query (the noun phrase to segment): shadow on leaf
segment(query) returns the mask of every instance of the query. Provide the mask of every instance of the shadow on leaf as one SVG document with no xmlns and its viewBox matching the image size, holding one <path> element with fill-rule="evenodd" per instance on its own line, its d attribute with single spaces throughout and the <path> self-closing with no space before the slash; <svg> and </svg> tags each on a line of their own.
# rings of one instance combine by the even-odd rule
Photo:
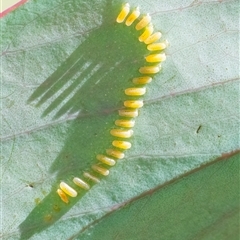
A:
<svg viewBox="0 0 240 240">
<path fill-rule="evenodd" d="M 106 149 L 111 147 L 112 138 L 109 133 L 110 129 L 114 126 L 114 121 L 118 116 L 116 110 L 122 108 L 124 98 L 124 88 L 132 86 L 131 78 L 139 76 L 138 70 L 144 63 L 144 56 L 147 52 L 145 45 L 138 42 L 139 32 L 136 31 L 133 26 L 127 27 L 123 24 L 116 24 L 115 19 L 120 8 L 121 4 L 112 4 L 112 1 L 107 1 L 104 13 L 106 13 L 101 26 L 89 33 L 85 40 L 76 49 L 33 93 L 29 99 L 29 102 L 36 102 L 36 106 L 41 106 L 45 108 L 43 112 L 43 117 L 50 113 L 55 118 L 66 117 L 74 115 L 75 117 L 70 124 L 66 138 L 65 145 L 51 166 L 50 172 L 56 179 L 51 191 L 32 211 L 22 224 L 20 225 L 21 239 L 27 239 L 34 234 L 43 230 L 50 226 L 68 211 L 86 192 L 80 190 L 77 198 L 71 198 L 68 204 L 62 202 L 56 192 L 59 186 L 61 179 L 73 187 L 72 178 L 75 176 L 82 177 L 82 173 L 90 167 L 95 161 L 96 154 L 104 153 Z"/>
</svg>

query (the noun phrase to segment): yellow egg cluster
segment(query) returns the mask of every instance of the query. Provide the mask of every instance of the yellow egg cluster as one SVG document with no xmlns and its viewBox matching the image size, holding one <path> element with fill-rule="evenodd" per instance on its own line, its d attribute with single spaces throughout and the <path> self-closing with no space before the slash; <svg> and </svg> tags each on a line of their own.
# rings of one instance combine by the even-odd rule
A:
<svg viewBox="0 0 240 240">
<path fill-rule="evenodd" d="M 145 85 L 151 82 L 153 75 L 159 72 L 161 68 L 160 63 L 166 60 L 166 55 L 162 52 L 168 45 L 168 41 L 158 42 L 162 35 L 160 32 L 154 32 L 153 24 L 151 22 L 151 16 L 147 14 L 143 16 L 138 20 L 141 14 L 138 6 L 130 14 L 130 6 L 127 2 L 122 8 L 116 19 L 117 23 L 125 23 L 129 28 L 137 19 L 138 21 L 135 27 L 136 30 L 142 32 L 138 38 L 139 41 L 145 44 L 150 53 L 148 56 L 145 56 L 146 66 L 140 67 L 139 72 L 144 75 L 132 79 L 133 87 L 125 89 L 125 95 L 129 97 L 134 97 L 134 99 L 126 99 L 123 104 L 123 108 L 118 111 L 120 118 L 115 121 L 116 128 L 110 130 L 111 135 L 118 138 L 112 142 L 113 148 L 106 150 L 106 155 L 102 154 L 98 154 L 96 158 L 99 162 L 91 166 L 93 173 L 84 172 L 83 176 L 84 180 L 77 177 L 72 178 L 73 184 L 84 190 L 90 190 L 90 182 L 97 183 L 101 180 L 95 175 L 109 176 L 109 168 L 115 165 L 117 160 L 125 158 L 124 151 L 131 148 L 131 143 L 127 140 L 134 134 L 132 129 L 135 124 L 135 119 L 138 115 L 138 109 L 143 107 L 143 99 L 135 99 L 137 97 L 141 97 L 146 93 L 146 89 Z M 77 190 L 62 181 L 57 192 L 63 202 L 68 203 L 69 201 L 68 196 L 73 197 L 77 196 Z M 149 63 L 153 63 L 155 65 L 149 65 Z"/>
</svg>

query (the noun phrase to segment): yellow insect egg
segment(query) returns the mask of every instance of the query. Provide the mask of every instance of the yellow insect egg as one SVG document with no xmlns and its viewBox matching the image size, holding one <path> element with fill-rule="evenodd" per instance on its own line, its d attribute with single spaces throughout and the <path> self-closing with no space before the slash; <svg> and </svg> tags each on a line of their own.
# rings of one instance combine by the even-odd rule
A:
<svg viewBox="0 0 240 240">
<path fill-rule="evenodd" d="M 141 96 L 145 94 L 146 92 L 146 88 L 144 87 L 140 88 L 129 88 L 125 89 L 125 94 L 129 96 Z"/>
<path fill-rule="evenodd" d="M 118 150 L 112 149 L 107 149 L 106 152 L 107 154 L 117 159 L 123 159 L 125 155 L 124 154 L 124 153 Z"/>
<path fill-rule="evenodd" d="M 69 201 L 67 196 L 60 188 L 59 190 L 58 188 L 57 193 L 63 202 L 68 203 Z"/>
<path fill-rule="evenodd" d="M 110 132 L 111 135 L 116 137 L 123 138 L 130 138 L 133 134 L 133 130 L 129 129 L 131 130 L 114 129 L 113 128 Z"/>
<path fill-rule="evenodd" d="M 169 44 L 167 40 L 166 41 L 159 43 L 153 43 L 148 45 L 147 48 L 149 51 L 158 51 L 163 50 L 168 47 Z"/>
<path fill-rule="evenodd" d="M 161 68 L 161 66 L 159 65 L 155 65 L 157 66 L 145 66 L 140 68 L 139 71 L 140 73 L 145 74 L 155 74 L 159 72 Z"/>
<path fill-rule="evenodd" d="M 125 102 L 124 100 L 124 105 L 125 107 L 134 108 L 141 108 L 143 105 L 143 101 L 141 100 L 126 100 Z"/>
<path fill-rule="evenodd" d="M 150 23 L 145 29 L 145 30 L 139 38 L 138 38 L 140 42 L 143 42 L 153 33 L 154 29 L 152 24 Z"/>
<path fill-rule="evenodd" d="M 92 169 L 98 173 L 104 176 L 108 176 L 109 174 L 109 170 L 105 168 L 101 167 L 97 165 L 92 165 Z"/>
<path fill-rule="evenodd" d="M 104 155 L 100 155 L 100 154 L 96 156 L 97 160 L 98 160 L 103 163 L 109 166 L 114 166 L 116 162 L 115 160 L 108 157 Z"/>
<path fill-rule="evenodd" d="M 166 60 L 166 56 L 165 53 L 161 53 L 157 54 L 153 54 L 149 55 L 146 57 L 145 58 L 147 62 L 161 62 Z"/>
<path fill-rule="evenodd" d="M 72 197 L 76 197 L 77 195 L 77 193 L 74 189 L 64 182 L 61 182 L 60 185 L 61 190 L 68 195 Z"/>
<path fill-rule="evenodd" d="M 135 123 L 135 121 L 131 119 L 132 120 L 121 119 L 119 119 L 115 121 L 115 125 L 121 127 L 130 128 L 134 127 Z"/>
<path fill-rule="evenodd" d="M 91 180 L 96 183 L 99 183 L 100 181 L 98 178 L 87 172 L 84 172 L 83 176 L 86 178 Z"/>
<path fill-rule="evenodd" d="M 121 109 L 117 112 L 119 112 L 119 116 L 126 117 L 131 117 L 133 118 L 138 116 L 138 110 L 136 109 Z"/>
<path fill-rule="evenodd" d="M 85 190 L 89 190 L 90 188 L 89 184 L 86 183 L 86 182 L 79 178 L 75 177 L 73 180 L 74 183 L 81 188 Z"/>
<path fill-rule="evenodd" d="M 147 26 L 151 21 L 151 16 L 148 14 L 142 18 L 136 26 L 135 28 L 136 30 L 140 30 Z"/>
<path fill-rule="evenodd" d="M 130 15 L 127 19 L 125 23 L 127 26 L 131 26 L 132 24 L 140 15 L 139 7 L 137 7 Z"/>
<path fill-rule="evenodd" d="M 151 82 L 152 81 L 152 77 L 146 76 L 142 77 L 135 78 L 131 81 L 135 84 L 147 84 Z"/>
<path fill-rule="evenodd" d="M 121 11 L 117 17 L 116 21 L 119 23 L 122 23 L 125 19 L 129 13 L 130 11 L 130 6 L 127 2 L 124 6 L 123 4 L 123 7 Z"/>
<path fill-rule="evenodd" d="M 126 150 L 131 148 L 131 143 L 126 141 L 122 141 L 114 140 L 112 143 L 113 146 L 118 148 L 125 149 Z"/>
<path fill-rule="evenodd" d="M 155 33 L 148 37 L 144 42 L 145 44 L 149 44 L 155 42 L 160 39 L 162 35 L 161 32 L 155 32 Z"/>
</svg>

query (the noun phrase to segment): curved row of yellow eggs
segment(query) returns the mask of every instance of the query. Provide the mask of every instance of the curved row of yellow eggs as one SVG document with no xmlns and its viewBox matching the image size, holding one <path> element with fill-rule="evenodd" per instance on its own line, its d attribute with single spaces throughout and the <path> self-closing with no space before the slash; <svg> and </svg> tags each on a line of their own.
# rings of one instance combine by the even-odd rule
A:
<svg viewBox="0 0 240 240">
<path fill-rule="evenodd" d="M 119 110 L 119 115 L 121 118 L 115 121 L 115 125 L 120 128 L 110 130 L 111 135 L 118 138 L 127 139 L 133 135 L 133 130 L 131 129 L 135 124 L 135 119 L 138 115 L 138 109 L 143 106 L 143 100 L 126 100 L 124 103 L 124 108 Z M 112 144 L 114 148 L 106 150 L 106 155 L 99 154 L 96 157 L 100 164 L 92 165 L 92 170 L 98 174 L 105 176 L 109 175 L 109 169 L 105 168 L 104 165 L 110 167 L 115 165 L 117 159 L 124 159 L 124 150 L 131 148 L 131 143 L 124 140 L 114 140 Z M 166 48 L 168 45 L 168 41 L 156 43 L 155 42 L 160 39 L 162 34 L 159 32 L 153 33 L 153 26 L 151 23 L 151 18 L 149 14 L 147 14 L 136 24 L 135 29 L 140 30 L 144 28 L 144 32 L 139 36 L 139 41 L 147 44 L 147 49 L 150 51 L 160 51 Z M 131 6 L 127 3 L 123 5 L 123 6 L 116 20 L 119 24 L 125 22 L 126 26 L 131 26 L 135 20 L 137 20 L 140 15 L 139 7 L 135 8 L 129 16 Z M 74 184 L 84 190 L 90 190 L 90 185 L 87 180 L 90 180 L 97 184 L 100 180 L 97 176 L 85 171 L 83 175 L 86 181 L 75 176 L 72 180 Z M 62 181 L 57 192 L 60 197 L 65 203 L 69 203 L 68 196 L 73 197 L 77 196 L 77 191 L 66 183 Z M 125 89 L 125 93 L 127 96 L 140 97 L 146 93 L 146 88 L 142 86 L 140 87 L 134 87 Z M 145 57 L 147 63 L 160 63 L 166 59 L 165 53 L 158 53 L 156 54 L 151 54 Z M 152 66 L 145 66 L 140 68 L 139 72 L 143 74 L 154 74 L 160 71 L 160 65 L 156 65 Z M 149 83 L 152 81 L 152 77 L 148 76 L 133 78 L 132 82 L 136 85 L 144 85 Z"/>
<path fill-rule="evenodd" d="M 148 51 L 161 51 L 165 49 L 168 45 L 167 41 L 162 42 L 158 42 L 156 43 L 161 37 L 162 36 L 161 32 L 157 32 L 153 33 L 154 31 L 153 25 L 152 25 L 151 21 L 151 17 L 148 13 L 146 15 L 142 17 L 140 21 L 136 24 L 135 29 L 138 31 L 144 29 L 143 33 L 138 38 L 140 42 L 144 42 L 147 46 Z M 134 22 L 134 21 L 138 19 L 140 15 L 139 7 L 135 8 L 129 16 L 130 11 L 130 7 L 129 3 L 125 3 L 123 7 L 116 20 L 118 23 L 122 23 L 125 21 L 126 26 L 131 26 Z M 150 63 L 159 63 L 166 60 L 166 56 L 165 53 L 160 53 L 156 54 L 150 54 L 149 56 L 145 57 L 146 61 Z M 145 74 L 154 74 L 160 71 L 160 66 L 153 66 L 149 67 L 143 67 L 139 69 L 140 73 Z"/>
</svg>

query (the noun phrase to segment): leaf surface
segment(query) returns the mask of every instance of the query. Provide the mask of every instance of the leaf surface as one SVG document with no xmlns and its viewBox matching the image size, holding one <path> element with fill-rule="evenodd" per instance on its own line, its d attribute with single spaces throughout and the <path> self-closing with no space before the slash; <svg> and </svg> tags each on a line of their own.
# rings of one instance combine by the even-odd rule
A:
<svg viewBox="0 0 240 240">
<path fill-rule="evenodd" d="M 1 20 L 1 69 L 3 73 L 1 77 L 1 149 L 2 233 L 2 239 L 54 239 L 55 235 L 62 239 L 98 239 L 100 233 L 106 239 L 133 239 L 134 234 L 145 239 L 158 236 L 154 225 L 147 231 L 152 222 L 158 222 L 164 239 L 170 239 L 176 234 L 179 239 L 211 239 L 219 233 L 222 240 L 232 232 L 232 240 L 239 236 L 236 226 L 239 215 L 236 213 L 239 188 L 239 155 L 233 156 L 239 152 L 239 33 L 238 19 L 239 13 L 238 1 L 150 1 L 129 1 L 132 7 L 140 6 L 141 12 L 151 14 L 155 28 L 163 33 L 163 39 L 168 39 L 170 46 L 166 51 L 167 61 L 162 64 L 162 70 L 147 87 L 147 93 L 144 98 L 144 105 L 134 127 L 134 136 L 131 140 L 132 148 L 126 152 L 126 157 L 110 170 L 111 174 L 85 194 L 81 195 L 66 206 L 59 200 L 56 191 L 61 180 L 68 182 L 75 176 L 79 176 L 95 162 L 95 156 L 111 146 L 110 130 L 118 117 L 117 112 L 125 100 L 124 89 L 132 86 L 131 78 L 139 76 L 138 70 L 144 63 L 144 56 L 148 54 L 145 45 L 138 42 L 139 33 L 133 28 L 114 23 L 121 6 L 121 1 L 98 0 L 88 1 L 38 0 L 28 2 Z M 222 225 L 215 222 L 227 215 L 227 232 L 222 231 Z M 175 233 L 171 227 L 179 223 Z M 174 221 L 174 211 L 180 215 Z M 226 192 L 226 183 L 229 179 L 229 188 Z M 211 201 L 208 211 L 206 201 Z M 146 224 L 138 222 L 146 218 Z M 163 214 L 165 221 L 158 220 Z M 116 227 L 113 219 L 120 223 Z M 200 235 L 207 229 L 207 235 Z M 52 207 L 56 205 L 59 213 Z M 207 212 L 201 215 L 201 209 Z M 189 228 L 189 222 L 195 226 Z M 228 207 L 222 208 L 228 202 Z M 121 208 L 128 203 L 127 208 Z"/>
</svg>

